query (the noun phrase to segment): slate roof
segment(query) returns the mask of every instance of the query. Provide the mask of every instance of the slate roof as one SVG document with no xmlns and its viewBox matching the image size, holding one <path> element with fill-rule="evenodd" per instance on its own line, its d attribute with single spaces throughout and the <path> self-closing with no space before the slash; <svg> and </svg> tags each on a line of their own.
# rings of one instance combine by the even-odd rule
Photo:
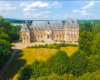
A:
<svg viewBox="0 0 100 80">
<path fill-rule="evenodd" d="M 29 27 L 25 24 L 23 22 L 21 29 L 21 31 L 29 31 Z"/>
<path fill-rule="evenodd" d="M 66 21 L 65 24 L 67 26 L 64 26 L 70 28 L 75 27 L 79 27 L 79 24 L 77 22 L 77 18 L 76 20 L 70 19 Z"/>
<path fill-rule="evenodd" d="M 22 26 L 21 31 L 29 31 L 31 29 L 32 30 L 36 29 L 37 30 L 38 29 L 43 30 L 47 28 L 48 27 L 49 27 L 53 30 L 64 30 L 64 27 L 68 27 L 69 28 L 75 27 L 79 27 L 79 23 L 78 25 L 77 20 L 70 19 L 65 22 L 65 26 L 63 26 L 63 25 L 62 21 L 33 21 L 30 27 L 23 23 Z"/>
<path fill-rule="evenodd" d="M 34 31 L 34 28 L 47 29 L 45 28 L 50 27 L 52 29 L 56 29 L 61 27 L 63 30 L 63 25 L 62 21 L 33 21 L 31 27 L 31 29 L 32 27 Z"/>
</svg>

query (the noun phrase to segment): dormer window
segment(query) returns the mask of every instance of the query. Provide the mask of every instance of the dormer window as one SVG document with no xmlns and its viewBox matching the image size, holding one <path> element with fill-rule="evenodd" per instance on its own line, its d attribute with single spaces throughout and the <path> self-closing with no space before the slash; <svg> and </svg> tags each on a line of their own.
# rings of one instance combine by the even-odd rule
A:
<svg viewBox="0 0 100 80">
<path fill-rule="evenodd" d="M 71 22 L 74 23 L 74 21 Z"/>
</svg>

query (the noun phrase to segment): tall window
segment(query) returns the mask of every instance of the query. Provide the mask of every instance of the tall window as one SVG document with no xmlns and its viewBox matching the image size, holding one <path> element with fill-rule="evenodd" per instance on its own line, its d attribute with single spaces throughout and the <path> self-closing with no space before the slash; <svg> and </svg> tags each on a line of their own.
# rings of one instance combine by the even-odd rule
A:
<svg viewBox="0 0 100 80">
<path fill-rule="evenodd" d="M 55 39 L 55 34 L 54 37 Z"/>
</svg>

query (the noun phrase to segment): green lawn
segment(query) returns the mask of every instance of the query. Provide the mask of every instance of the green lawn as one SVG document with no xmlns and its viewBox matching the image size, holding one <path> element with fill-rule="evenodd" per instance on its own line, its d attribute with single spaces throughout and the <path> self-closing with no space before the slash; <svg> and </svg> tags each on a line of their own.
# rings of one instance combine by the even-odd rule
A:
<svg viewBox="0 0 100 80">
<path fill-rule="evenodd" d="M 21 68 L 22 67 L 26 64 L 31 64 L 33 62 L 35 62 L 33 61 L 37 59 L 38 60 L 42 60 L 46 61 L 50 56 L 56 53 L 57 49 L 53 49 L 41 48 L 36 49 L 34 48 L 26 48 L 18 51 L 17 52 L 14 57 L 10 65 L 7 70 L 4 74 L 1 80 L 16 80 L 17 74 L 18 72 Z M 67 52 L 68 56 L 71 56 L 73 52 L 74 53 L 77 49 L 78 51 L 78 47 L 62 47 L 61 50 L 63 50 Z"/>
</svg>

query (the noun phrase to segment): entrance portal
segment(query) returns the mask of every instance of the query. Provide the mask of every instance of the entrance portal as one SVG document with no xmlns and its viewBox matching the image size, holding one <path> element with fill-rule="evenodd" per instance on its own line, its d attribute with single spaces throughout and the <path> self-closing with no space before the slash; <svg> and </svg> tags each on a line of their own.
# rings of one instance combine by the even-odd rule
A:
<svg viewBox="0 0 100 80">
<path fill-rule="evenodd" d="M 47 35 L 47 39 L 49 39 L 49 35 Z"/>
</svg>

